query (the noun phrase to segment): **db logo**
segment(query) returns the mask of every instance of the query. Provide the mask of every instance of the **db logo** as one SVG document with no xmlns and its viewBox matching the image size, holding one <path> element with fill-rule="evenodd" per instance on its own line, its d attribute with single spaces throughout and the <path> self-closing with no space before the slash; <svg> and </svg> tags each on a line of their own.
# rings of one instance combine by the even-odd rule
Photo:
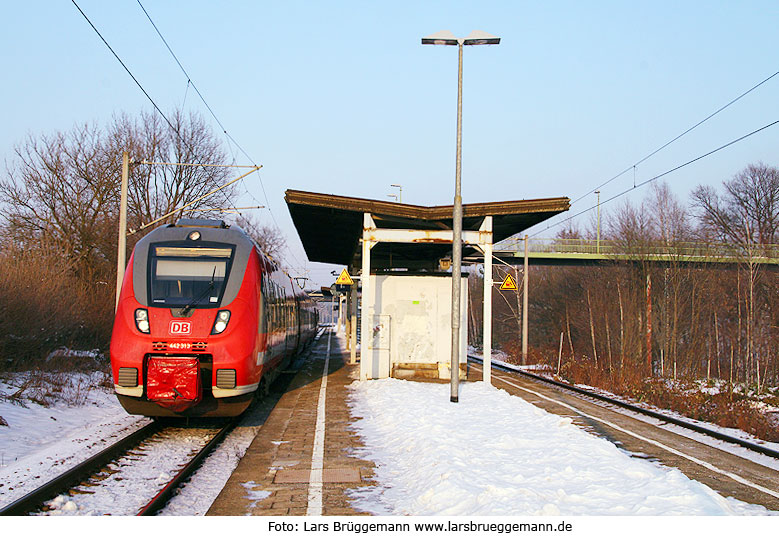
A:
<svg viewBox="0 0 779 537">
<path fill-rule="evenodd" d="M 169 333 L 172 335 L 191 335 L 191 321 L 182 321 L 174 320 L 170 322 L 169 329 Z"/>
</svg>

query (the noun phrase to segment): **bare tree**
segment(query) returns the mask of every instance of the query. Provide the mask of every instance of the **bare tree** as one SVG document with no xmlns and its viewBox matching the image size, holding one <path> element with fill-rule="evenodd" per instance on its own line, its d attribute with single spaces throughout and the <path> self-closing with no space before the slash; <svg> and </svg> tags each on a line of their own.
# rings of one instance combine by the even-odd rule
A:
<svg viewBox="0 0 779 537">
<path fill-rule="evenodd" d="M 21 359 L 47 352 L 59 345 L 75 345 L 85 349 L 106 345 L 111 331 L 114 286 L 107 284 L 115 275 L 122 151 L 128 151 L 135 162 L 130 173 L 128 225 L 136 228 L 190 202 L 195 202 L 187 210 L 171 215 L 170 220 L 183 216 L 215 214 L 215 208 L 231 205 L 235 190 L 228 187 L 211 197 L 197 201 L 205 194 L 224 184 L 231 170 L 202 164 L 222 164 L 228 160 L 214 134 L 199 116 L 175 111 L 168 115 L 174 129 L 157 114 L 143 113 L 136 117 L 122 114 L 105 128 L 90 122 L 67 131 L 28 137 L 15 148 L 15 155 L 0 180 L 0 354 Z M 195 166 L 139 165 L 141 160 L 199 164 Z M 143 234 L 139 232 L 129 240 L 130 245 Z"/>
<path fill-rule="evenodd" d="M 143 112 L 137 118 L 124 114 L 115 117 L 109 131 L 112 153 L 120 156 L 123 150 L 130 151 L 130 158 L 137 164 L 132 167 L 128 197 L 128 227 L 135 229 L 183 206 L 192 203 L 186 209 L 171 216 L 170 222 L 183 216 L 214 214 L 213 210 L 231 205 L 231 200 L 235 193 L 235 187 L 228 187 L 204 199 L 198 199 L 228 180 L 230 169 L 218 166 L 227 163 L 227 156 L 213 132 L 200 116 L 194 113 L 187 115 L 178 110 L 168 115 L 173 128 L 158 114 Z M 197 166 L 141 165 L 142 161 L 199 164 Z"/>
<path fill-rule="evenodd" d="M 713 186 L 700 185 L 692 192 L 692 204 L 697 210 L 703 230 L 711 232 L 724 241 L 739 244 L 775 244 L 779 238 L 779 169 L 761 164 L 751 165 L 728 181 L 723 182 L 724 195 L 720 196 Z"/>
<path fill-rule="evenodd" d="M 282 232 L 276 227 L 263 225 L 252 216 L 246 216 L 239 214 L 234 220 L 236 225 L 244 230 L 258 245 L 263 252 L 276 259 L 280 259 L 282 250 L 286 247 L 286 239 Z"/>
<path fill-rule="evenodd" d="M 62 253 L 66 266 L 75 268 L 82 274 L 91 274 L 105 253 L 101 251 L 102 238 L 118 203 L 118 183 L 119 169 L 116 159 L 111 158 L 105 134 L 93 123 L 75 127 L 71 132 L 41 136 L 37 139 L 31 136 L 15 149 L 16 159 L 8 169 L 6 177 L 0 180 L 0 199 L 5 205 L 6 229 L 19 244 L 27 243 L 33 247 L 43 239 L 54 244 Z"/>
<path fill-rule="evenodd" d="M 690 272 L 684 268 L 681 260 L 685 253 L 684 249 L 685 241 L 689 241 L 692 235 L 692 228 L 690 224 L 688 210 L 673 194 L 667 183 L 654 183 L 647 202 L 654 236 L 666 254 L 668 261 L 662 272 L 662 298 L 659 302 L 658 315 L 660 321 L 657 333 L 661 348 L 660 363 L 661 376 L 665 374 L 665 360 L 669 359 L 673 364 L 677 364 L 677 344 L 680 328 L 680 304 L 683 287 L 689 282 Z"/>
<path fill-rule="evenodd" d="M 665 245 L 670 245 L 688 240 L 692 234 L 692 228 L 689 221 L 689 215 L 686 208 L 673 193 L 666 182 L 652 184 L 651 191 L 647 201 L 653 237 L 660 241 Z"/>
<path fill-rule="evenodd" d="M 53 242 L 62 253 L 64 266 L 87 280 L 98 274 L 111 274 L 116 256 L 116 224 L 118 220 L 122 151 L 127 150 L 136 164 L 142 160 L 207 164 L 220 164 L 226 161 L 226 156 L 213 132 L 199 116 L 176 111 L 169 115 L 175 131 L 156 114 L 142 113 L 138 119 L 120 114 L 105 130 L 94 124 L 84 124 L 66 132 L 30 137 L 16 148 L 16 158 L 0 181 L 0 202 L 5 205 L 6 230 L 19 242 L 33 246 L 44 237 Z M 224 168 L 213 166 L 154 166 L 137 164 L 132 167 L 128 197 L 128 226 L 136 228 L 198 198 L 224 183 L 229 171 Z M 216 195 L 196 202 L 185 211 L 173 215 L 170 219 L 188 215 L 206 214 L 228 203 L 235 191 L 227 188 Z"/>
<path fill-rule="evenodd" d="M 759 350 L 772 348 L 767 341 L 756 341 L 756 304 L 763 304 L 765 309 L 772 309 L 774 302 L 770 292 L 762 296 L 757 292 L 761 287 L 759 258 L 771 254 L 766 250 L 779 239 L 779 170 L 760 163 L 748 167 L 728 181 L 723 182 L 724 193 L 721 197 L 713 187 L 701 185 L 692 193 L 693 206 L 697 209 L 701 225 L 701 235 L 713 235 L 734 244 L 734 252 L 741 260 L 748 276 L 745 297 L 746 320 L 743 324 L 746 330 L 744 356 L 745 380 L 755 379 L 759 389 L 761 356 Z M 738 304 L 739 341 L 741 334 L 741 308 Z M 764 338 L 770 338 L 768 331 L 762 330 Z"/>
</svg>

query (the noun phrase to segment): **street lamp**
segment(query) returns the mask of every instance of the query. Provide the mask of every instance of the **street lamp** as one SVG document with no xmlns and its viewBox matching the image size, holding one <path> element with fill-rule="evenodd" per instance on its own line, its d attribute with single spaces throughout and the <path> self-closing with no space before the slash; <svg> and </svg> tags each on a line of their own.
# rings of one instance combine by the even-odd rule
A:
<svg viewBox="0 0 779 537">
<path fill-rule="evenodd" d="M 402 186 L 398 184 L 392 184 L 391 187 L 394 187 L 399 189 L 399 192 L 397 196 L 397 201 L 398 203 L 402 203 Z"/>
<path fill-rule="evenodd" d="M 601 191 L 597 190 L 594 192 L 597 196 L 597 225 L 596 246 L 596 250 L 597 254 L 600 254 L 600 232 L 601 226 L 600 203 L 600 192 Z"/>
<path fill-rule="evenodd" d="M 457 402 L 459 390 L 459 354 L 460 332 L 460 290 L 462 251 L 462 209 L 461 186 L 461 153 L 462 131 L 462 79 L 463 45 L 487 45 L 500 43 L 500 38 L 481 31 L 472 31 L 466 38 L 458 38 L 449 31 L 441 31 L 421 39 L 422 44 L 458 46 L 458 89 L 457 112 L 456 163 L 455 191 L 453 213 L 452 287 L 452 312 L 451 317 L 452 335 L 451 380 L 450 402 Z"/>
</svg>

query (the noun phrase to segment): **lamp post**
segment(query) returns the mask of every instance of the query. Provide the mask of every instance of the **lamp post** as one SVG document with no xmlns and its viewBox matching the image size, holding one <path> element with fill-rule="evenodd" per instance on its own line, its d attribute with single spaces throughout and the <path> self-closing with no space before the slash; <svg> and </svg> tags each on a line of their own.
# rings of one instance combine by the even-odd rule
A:
<svg viewBox="0 0 779 537">
<path fill-rule="evenodd" d="M 597 196 L 597 225 L 596 246 L 596 250 L 597 254 L 600 254 L 600 230 L 601 226 L 600 203 L 600 192 L 601 191 L 597 190 L 594 192 Z"/>
<path fill-rule="evenodd" d="M 421 39 L 422 44 L 458 46 L 458 89 L 457 112 L 456 159 L 455 193 L 453 208 L 453 240 L 452 263 L 452 312 L 451 316 L 452 338 L 450 397 L 450 402 L 458 402 L 459 386 L 460 309 L 460 294 L 462 251 L 462 209 L 461 186 L 461 153 L 462 131 L 462 80 L 463 46 L 499 44 L 500 38 L 481 31 L 472 31 L 466 38 L 458 38 L 449 31 L 441 31 Z"/>
<path fill-rule="evenodd" d="M 402 185 L 396 184 L 392 184 L 391 187 L 394 187 L 399 189 L 399 191 L 396 199 L 398 203 L 402 203 Z"/>
</svg>

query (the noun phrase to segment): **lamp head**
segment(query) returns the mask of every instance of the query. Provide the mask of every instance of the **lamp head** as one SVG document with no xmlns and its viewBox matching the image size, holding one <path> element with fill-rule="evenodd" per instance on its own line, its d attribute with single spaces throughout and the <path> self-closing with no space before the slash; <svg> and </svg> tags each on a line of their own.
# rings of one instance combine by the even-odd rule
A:
<svg viewBox="0 0 779 537">
<path fill-rule="evenodd" d="M 500 43 L 500 38 L 479 30 L 472 31 L 466 38 L 458 38 L 450 31 L 444 30 L 425 37 L 421 40 L 422 44 L 443 45 L 496 45 Z"/>
<path fill-rule="evenodd" d="M 459 39 L 453 35 L 451 31 L 445 30 L 430 35 L 422 38 L 421 42 L 422 44 L 443 45 L 459 45 Z"/>
</svg>

